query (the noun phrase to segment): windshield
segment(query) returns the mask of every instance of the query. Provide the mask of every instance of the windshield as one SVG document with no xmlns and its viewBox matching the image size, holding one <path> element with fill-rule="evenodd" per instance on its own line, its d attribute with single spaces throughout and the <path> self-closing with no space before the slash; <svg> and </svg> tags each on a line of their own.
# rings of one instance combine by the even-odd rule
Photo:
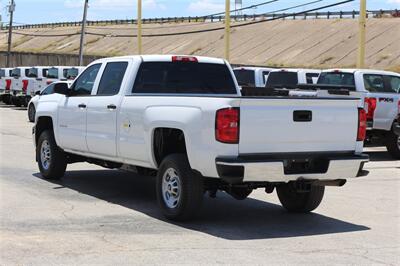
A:
<svg viewBox="0 0 400 266">
<path fill-rule="evenodd" d="M 75 79 L 77 77 L 79 73 L 78 69 L 74 68 L 70 68 L 69 70 L 68 68 L 66 75 L 65 73 L 65 78 L 70 79 Z"/>
<path fill-rule="evenodd" d="M 321 73 L 317 83 L 319 84 L 334 85 L 353 86 L 355 86 L 354 74 L 353 73 L 333 72 L 325 72 Z"/>
<path fill-rule="evenodd" d="M 236 77 L 237 81 L 240 86 L 255 86 L 255 72 L 252 70 L 238 69 L 233 71 Z"/>
<path fill-rule="evenodd" d="M 13 69 L 11 72 L 11 76 L 14 77 L 20 77 L 21 75 L 21 70 L 17 68 Z"/>
<path fill-rule="evenodd" d="M 38 77 L 38 69 L 36 68 L 30 68 L 28 71 L 27 77 L 36 78 Z"/>
<path fill-rule="evenodd" d="M 275 87 L 284 88 L 293 88 L 297 86 L 298 82 L 298 76 L 296 72 L 292 72 L 282 71 L 280 72 L 270 72 L 267 79 L 266 86 L 266 87 L 271 88 L 277 88 Z"/>
<path fill-rule="evenodd" d="M 196 94 L 236 94 L 237 92 L 235 84 L 229 68 L 224 64 L 201 63 L 181 62 L 144 62 L 141 65 L 136 78 L 133 90 L 133 93 L 149 93 Z"/>
<path fill-rule="evenodd" d="M 56 68 L 50 68 L 47 73 L 47 78 L 58 79 L 58 69 Z"/>
</svg>

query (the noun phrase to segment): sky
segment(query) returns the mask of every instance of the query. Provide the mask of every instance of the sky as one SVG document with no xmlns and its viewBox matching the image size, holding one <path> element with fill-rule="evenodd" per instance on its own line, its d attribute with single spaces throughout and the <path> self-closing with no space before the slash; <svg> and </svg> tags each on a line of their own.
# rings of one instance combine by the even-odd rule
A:
<svg viewBox="0 0 400 266">
<path fill-rule="evenodd" d="M 29 24 L 51 22 L 74 21 L 78 21 L 82 19 L 82 7 L 85 0 L 15 0 L 16 6 L 16 10 L 14 14 L 14 20 L 17 24 Z M 195 16 L 205 15 L 224 11 L 225 0 L 143 0 L 143 17 L 147 18 L 152 17 Z M 89 0 L 88 20 L 128 19 L 135 18 L 137 10 L 136 10 L 137 0 Z M 280 0 L 274 3 L 246 11 L 247 14 L 260 13 L 264 13 L 304 3 L 311 2 L 312 0 Z M 368 9 L 400 9 L 400 0 L 367 0 Z M 329 10 L 358 10 L 359 6 L 359 0 L 333 8 Z M 8 21 L 7 6 L 10 0 L 0 0 L 0 8 L 3 22 Z M 323 0 L 322 2 L 305 7 L 307 9 L 342 1 L 340 0 Z M 267 1 L 265 0 L 242 0 L 243 7 L 260 3 Z M 233 10 L 235 0 L 231 0 Z M 301 8 L 293 11 L 301 11 L 305 8 Z"/>
</svg>

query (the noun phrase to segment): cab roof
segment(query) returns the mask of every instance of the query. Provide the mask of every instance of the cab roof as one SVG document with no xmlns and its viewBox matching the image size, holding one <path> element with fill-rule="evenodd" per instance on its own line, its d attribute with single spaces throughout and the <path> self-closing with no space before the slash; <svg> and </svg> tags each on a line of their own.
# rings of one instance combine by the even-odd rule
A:
<svg viewBox="0 0 400 266">
<path fill-rule="evenodd" d="M 100 59 L 93 62 L 106 62 L 111 60 L 115 60 L 138 59 L 144 62 L 172 62 L 172 58 L 175 57 L 196 58 L 199 63 L 223 64 L 225 64 L 225 60 L 220 58 L 206 57 L 202 56 L 184 55 L 132 55 L 128 56 L 114 57 Z"/>
</svg>

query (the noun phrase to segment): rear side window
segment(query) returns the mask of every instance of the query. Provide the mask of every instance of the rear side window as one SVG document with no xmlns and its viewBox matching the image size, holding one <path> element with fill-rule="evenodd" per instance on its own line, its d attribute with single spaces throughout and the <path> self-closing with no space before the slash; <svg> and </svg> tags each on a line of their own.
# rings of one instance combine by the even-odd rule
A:
<svg viewBox="0 0 400 266">
<path fill-rule="evenodd" d="M 233 71 L 235 72 L 234 73 L 238 83 L 241 86 L 250 86 L 254 87 L 255 85 L 255 72 L 254 70 L 238 69 Z"/>
<path fill-rule="evenodd" d="M 317 84 L 335 85 L 350 86 L 355 86 L 355 83 L 354 74 L 352 73 L 332 72 L 324 72 L 320 74 Z"/>
<path fill-rule="evenodd" d="M 319 76 L 319 74 L 317 73 L 306 73 L 306 80 L 307 84 L 314 84 L 317 80 Z"/>
<path fill-rule="evenodd" d="M 369 91 L 370 92 L 389 92 L 391 91 L 386 88 L 385 87 L 384 79 L 383 75 L 367 74 L 366 73 L 363 77 L 364 79 L 364 83 L 365 89 Z"/>
<path fill-rule="evenodd" d="M 104 71 L 98 88 L 97 95 L 114 95 L 118 94 L 126 71 L 128 64 L 127 62 L 113 62 L 111 63 L 107 63 L 107 64 Z"/>
<path fill-rule="evenodd" d="M 37 78 L 38 76 L 38 69 L 36 68 L 32 68 L 28 70 L 28 74 L 25 76 L 32 78 Z"/>
<path fill-rule="evenodd" d="M 145 62 L 141 64 L 138 72 L 133 89 L 132 93 L 156 93 L 187 94 L 236 94 L 236 88 L 231 73 L 225 64 L 194 63 L 190 62 Z"/>
<path fill-rule="evenodd" d="M 58 79 L 58 69 L 56 68 L 50 68 L 47 72 L 47 73 L 46 77 L 49 78 L 54 79 Z"/>
<path fill-rule="evenodd" d="M 289 87 L 291 88 L 296 86 L 298 83 L 298 76 L 296 72 L 287 72 L 281 71 L 283 72 L 271 72 L 268 76 L 266 87 L 270 88 Z"/>
<path fill-rule="evenodd" d="M 0 78 L 3 77 L 5 77 L 5 70 L 4 69 L 0 69 Z"/>
<path fill-rule="evenodd" d="M 14 77 L 20 77 L 21 75 L 21 70 L 17 68 L 15 70 L 14 68 L 11 72 L 11 76 Z"/>
</svg>

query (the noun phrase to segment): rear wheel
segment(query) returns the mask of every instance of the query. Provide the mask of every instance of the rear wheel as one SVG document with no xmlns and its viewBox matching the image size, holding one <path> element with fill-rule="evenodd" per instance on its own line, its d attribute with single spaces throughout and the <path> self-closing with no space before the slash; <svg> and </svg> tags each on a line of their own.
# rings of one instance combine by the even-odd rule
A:
<svg viewBox="0 0 400 266">
<path fill-rule="evenodd" d="M 21 100 L 19 98 L 15 97 L 12 99 L 14 105 L 17 107 L 21 107 Z"/>
<path fill-rule="evenodd" d="M 318 207 L 321 202 L 323 198 L 325 187 L 323 186 L 311 186 L 310 190 L 306 192 L 296 190 L 295 186 L 290 183 L 289 184 L 285 184 L 277 187 L 277 191 L 278 197 L 283 207 L 290 212 L 302 213 L 306 213 L 310 212 L 314 210 Z"/>
<path fill-rule="evenodd" d="M 67 166 L 66 158 L 64 153 L 57 145 L 55 141 L 54 136 L 52 131 L 47 130 L 42 132 L 39 138 L 38 143 L 36 149 L 36 154 L 39 168 L 43 178 L 48 179 L 57 179 L 61 178 L 64 174 Z"/>
<path fill-rule="evenodd" d="M 392 157 L 396 159 L 400 159 L 400 136 L 396 135 L 392 130 L 391 132 L 387 134 L 386 139 L 386 147 L 389 153 Z"/>
<path fill-rule="evenodd" d="M 199 210 L 202 203 L 204 191 L 203 178 L 191 169 L 188 160 L 186 156 L 182 154 L 173 154 L 166 157 L 162 162 L 158 171 L 156 188 L 157 200 L 160 207 L 165 217 L 172 220 L 181 221 L 191 219 Z"/>
<path fill-rule="evenodd" d="M 3 97 L 3 102 L 8 105 L 12 104 L 11 103 L 11 96 L 9 95 L 7 95 Z"/>
<path fill-rule="evenodd" d="M 31 103 L 28 108 L 28 118 L 30 122 L 34 122 L 35 120 L 35 112 L 36 112 L 34 104 Z"/>
</svg>

